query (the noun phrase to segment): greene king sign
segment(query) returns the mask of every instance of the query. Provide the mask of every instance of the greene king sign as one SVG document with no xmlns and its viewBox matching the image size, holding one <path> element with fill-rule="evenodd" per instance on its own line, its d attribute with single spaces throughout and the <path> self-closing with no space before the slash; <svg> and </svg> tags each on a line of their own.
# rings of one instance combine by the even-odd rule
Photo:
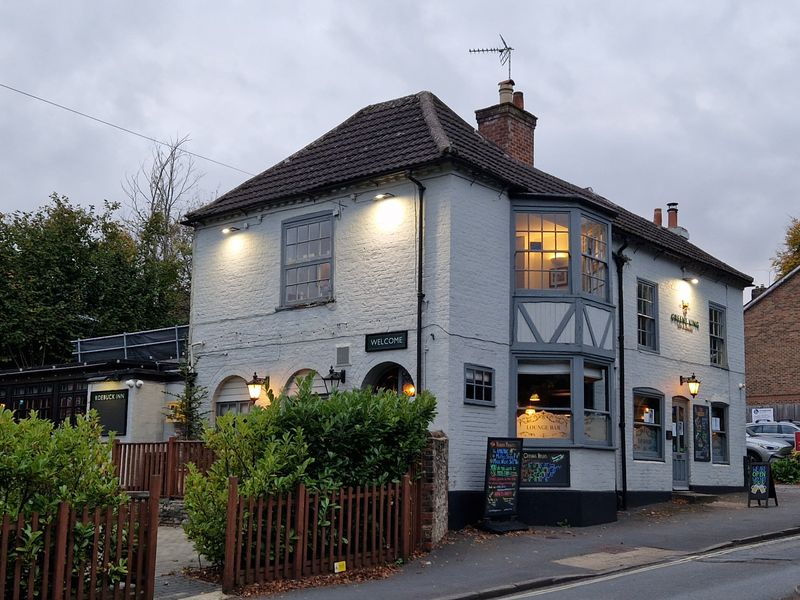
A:
<svg viewBox="0 0 800 600">
<path fill-rule="evenodd" d="M 385 350 L 406 349 L 408 346 L 408 331 L 391 332 L 374 334 L 366 334 L 365 347 L 366 352 L 385 351 Z"/>
</svg>

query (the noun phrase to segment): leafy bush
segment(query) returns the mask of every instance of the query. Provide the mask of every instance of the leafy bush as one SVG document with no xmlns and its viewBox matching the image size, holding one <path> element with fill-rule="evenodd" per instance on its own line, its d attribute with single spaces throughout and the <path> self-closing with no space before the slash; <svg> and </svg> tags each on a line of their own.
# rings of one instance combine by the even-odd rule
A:
<svg viewBox="0 0 800 600">
<path fill-rule="evenodd" d="M 771 465 L 771 469 L 776 482 L 781 483 L 793 484 L 800 483 L 800 452 L 794 451 L 790 457 L 775 461 Z"/>
<path fill-rule="evenodd" d="M 5 513 L 14 517 L 21 513 L 39 512 L 44 517 L 54 514 L 60 501 L 67 501 L 75 508 L 90 508 L 120 505 L 126 498 L 119 485 L 111 457 L 111 445 L 101 439 L 101 428 L 96 413 L 92 412 L 89 417 L 78 417 L 73 424 L 65 423 L 56 428 L 51 421 L 39 418 L 34 411 L 29 418 L 14 421 L 12 411 L 0 408 L 0 515 Z"/>
<path fill-rule="evenodd" d="M 192 469 L 186 481 L 185 502 L 189 520 L 185 528 L 197 551 L 216 564 L 223 563 L 228 477 L 238 477 L 240 494 L 251 496 L 286 492 L 302 482 L 309 490 L 323 491 L 351 485 L 379 484 L 399 480 L 419 456 L 426 443 L 428 427 L 435 414 L 435 398 L 425 391 L 413 399 L 391 391 L 352 390 L 334 393 L 325 400 L 311 391 L 312 378 L 307 378 L 300 383 L 296 396 L 274 398 L 267 408 L 255 408 L 247 415 L 225 415 L 217 419 L 216 429 L 206 429 L 205 440 L 218 459 L 205 476 Z"/>
</svg>

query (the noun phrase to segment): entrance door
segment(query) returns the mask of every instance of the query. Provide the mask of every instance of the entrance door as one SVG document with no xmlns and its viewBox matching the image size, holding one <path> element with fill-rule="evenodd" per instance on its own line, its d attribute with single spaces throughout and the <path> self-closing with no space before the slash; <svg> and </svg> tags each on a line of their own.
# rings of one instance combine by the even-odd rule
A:
<svg viewBox="0 0 800 600">
<path fill-rule="evenodd" d="M 689 433 L 688 428 L 688 402 L 684 399 L 673 399 L 672 412 L 672 454 L 673 476 L 673 489 L 680 490 L 688 490 L 689 472 L 688 450 L 687 441 Z"/>
</svg>

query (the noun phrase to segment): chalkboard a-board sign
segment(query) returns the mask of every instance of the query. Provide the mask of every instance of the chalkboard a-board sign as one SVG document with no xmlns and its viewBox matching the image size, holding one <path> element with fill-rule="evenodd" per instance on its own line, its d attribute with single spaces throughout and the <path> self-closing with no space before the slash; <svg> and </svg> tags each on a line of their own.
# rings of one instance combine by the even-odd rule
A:
<svg viewBox="0 0 800 600">
<path fill-rule="evenodd" d="M 776 506 L 778 506 L 777 497 L 774 483 L 769 464 L 764 462 L 750 462 L 748 469 L 748 479 L 747 483 L 748 491 L 748 507 L 751 507 L 751 500 L 756 500 L 761 507 L 761 501 L 764 500 L 768 508 L 769 504 L 769 498 L 773 498 Z"/>
<path fill-rule="evenodd" d="M 522 438 L 488 438 L 487 445 L 487 450 L 485 484 L 485 507 L 484 516 L 488 518 L 512 518 L 516 516 L 521 470 Z"/>
<path fill-rule="evenodd" d="M 694 447 L 694 461 L 699 462 L 709 462 L 711 458 L 710 454 L 709 433 L 710 429 L 709 406 L 695 405 L 693 409 Z"/>
<path fill-rule="evenodd" d="M 524 450 L 522 456 L 521 487 L 570 487 L 570 457 L 568 451 L 552 451 Z"/>
</svg>

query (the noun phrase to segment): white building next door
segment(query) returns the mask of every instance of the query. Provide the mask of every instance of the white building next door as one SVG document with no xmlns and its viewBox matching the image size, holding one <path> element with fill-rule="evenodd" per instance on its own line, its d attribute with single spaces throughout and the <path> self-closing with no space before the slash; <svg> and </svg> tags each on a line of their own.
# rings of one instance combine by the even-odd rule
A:
<svg viewBox="0 0 800 600">
<path fill-rule="evenodd" d="M 672 412 L 672 449 L 673 481 L 673 489 L 680 490 L 685 490 L 689 489 L 689 467 L 687 442 L 688 436 L 688 404 L 685 400 L 677 399 L 673 399 Z"/>
</svg>

